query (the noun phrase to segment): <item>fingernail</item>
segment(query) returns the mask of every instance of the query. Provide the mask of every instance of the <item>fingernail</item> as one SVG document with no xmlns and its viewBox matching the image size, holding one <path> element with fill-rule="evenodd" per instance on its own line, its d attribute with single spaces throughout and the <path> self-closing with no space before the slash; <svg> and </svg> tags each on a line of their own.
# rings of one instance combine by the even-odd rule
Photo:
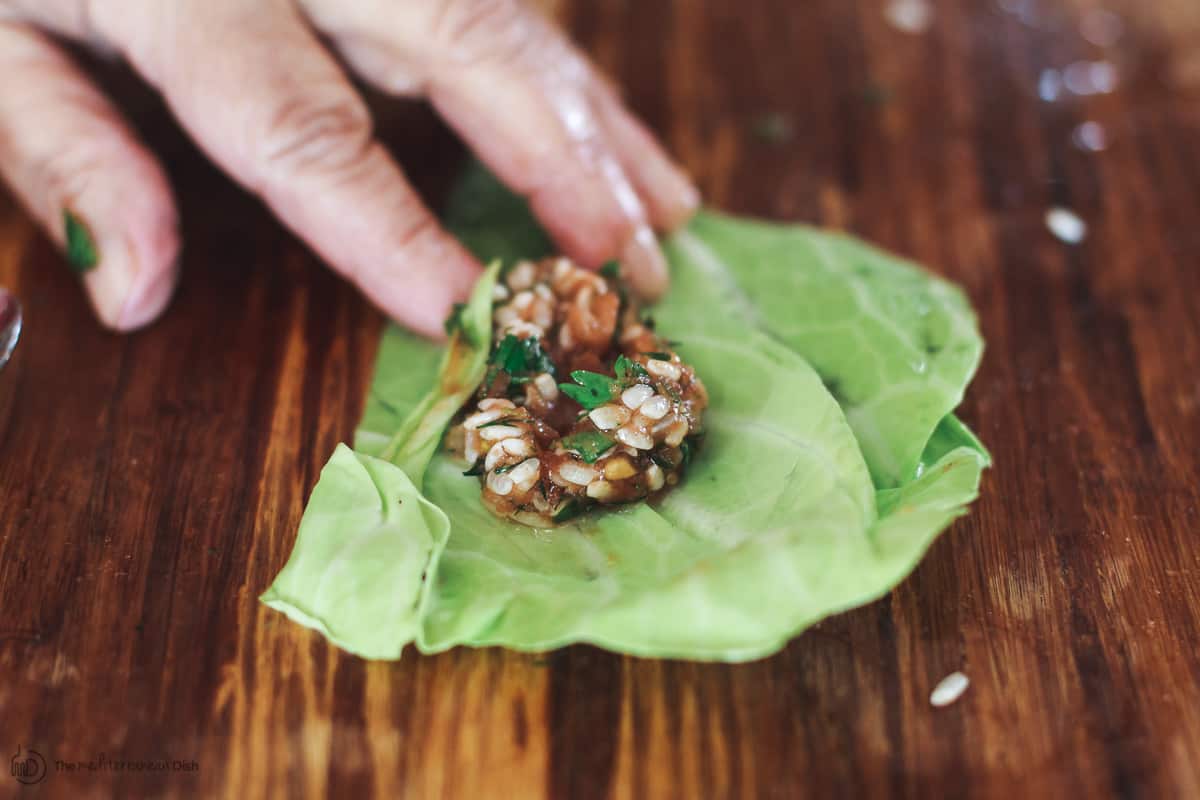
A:
<svg viewBox="0 0 1200 800">
<path fill-rule="evenodd" d="M 700 207 L 701 203 L 701 197 L 699 191 L 687 175 L 676 168 L 671 174 L 672 196 L 672 210 L 669 226 L 672 230 L 687 223 Z"/>
<path fill-rule="evenodd" d="M 620 259 L 625 272 L 638 292 L 648 299 L 656 299 L 666 290 L 668 281 L 668 265 L 652 229 L 647 224 L 638 226 L 623 251 Z"/>
<path fill-rule="evenodd" d="M 104 263 L 99 268 L 86 271 L 81 276 L 92 306 L 99 320 L 109 329 L 122 330 L 122 320 L 124 309 L 134 287 L 136 276 L 136 267 L 124 242 L 117 239 L 104 241 Z"/>
<path fill-rule="evenodd" d="M 139 258 L 139 253 L 128 238 L 119 236 L 102 240 L 102 251 L 106 254 L 100 267 L 83 274 L 83 281 L 95 312 L 104 326 L 117 331 L 130 331 L 143 326 L 157 317 L 169 300 L 176 282 L 178 259 L 170 269 L 146 273 L 148 265 Z"/>
<path fill-rule="evenodd" d="M 118 325 L 121 330 L 129 331 L 140 328 L 157 318 L 169 301 L 178 282 L 180 260 L 178 257 L 169 269 L 162 272 L 151 282 L 133 290 L 126 301 L 118 319 Z"/>
<path fill-rule="evenodd" d="M 63 220 L 65 232 L 66 252 L 66 258 L 73 271 L 79 274 L 83 274 L 95 268 L 99 262 L 99 253 L 92 232 L 83 219 L 69 209 L 63 209 Z"/>
<path fill-rule="evenodd" d="M 681 172 L 677 174 L 678 184 L 678 201 L 685 214 L 685 221 L 699 209 L 701 202 L 701 196 L 699 190 L 687 175 Z"/>
</svg>

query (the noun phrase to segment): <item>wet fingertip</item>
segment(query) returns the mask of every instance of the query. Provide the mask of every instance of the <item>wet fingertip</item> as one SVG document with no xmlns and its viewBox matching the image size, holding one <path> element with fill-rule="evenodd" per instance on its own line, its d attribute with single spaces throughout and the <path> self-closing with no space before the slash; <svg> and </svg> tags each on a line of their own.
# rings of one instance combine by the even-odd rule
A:
<svg viewBox="0 0 1200 800">
<path fill-rule="evenodd" d="M 131 331 L 144 327 L 156 319 L 168 305 L 178 284 L 180 268 L 180 260 L 177 256 L 168 268 L 162 271 L 151 280 L 133 288 L 127 298 L 117 320 L 117 329 L 124 331 Z"/>
<path fill-rule="evenodd" d="M 680 212 L 677 224 L 681 225 L 686 223 L 701 208 L 702 200 L 700 192 L 689 176 L 679 172 L 678 178 L 679 184 L 677 201 Z"/>
<path fill-rule="evenodd" d="M 668 188 L 659 195 L 660 221 L 663 230 L 672 231 L 686 225 L 701 207 L 702 199 L 699 191 L 688 175 L 672 167 L 670 177 L 661 182 Z"/>
<path fill-rule="evenodd" d="M 117 330 L 130 331 L 144 327 L 159 317 L 170 302 L 178 284 L 181 270 L 182 244 L 178 217 L 170 204 L 156 207 L 157 213 L 141 215 L 129 221 L 125 229 L 129 232 L 113 246 L 125 254 L 124 268 L 129 280 L 128 290 L 123 298 L 116 320 Z"/>
<path fill-rule="evenodd" d="M 116 332 L 129 332 L 143 327 L 159 317 L 168 304 L 178 283 L 180 268 L 178 239 L 148 237 L 144 231 L 141 235 L 117 235 L 99 239 L 98 250 L 104 257 L 96 266 L 80 276 L 96 316 L 105 327 Z"/>
<path fill-rule="evenodd" d="M 623 270 L 638 293 L 649 300 L 658 299 L 666 290 L 669 282 L 667 261 L 652 229 L 647 225 L 639 225 L 621 252 L 620 260 Z"/>
<path fill-rule="evenodd" d="M 395 322 L 421 336 L 436 341 L 445 341 L 444 323 L 455 303 L 466 301 L 484 268 L 457 240 L 438 229 L 430 229 L 437 232 L 417 242 L 409 241 L 406 247 L 394 251 L 391 258 L 370 261 L 371 269 L 343 264 L 340 271 L 353 275 L 357 285 L 376 306 Z"/>
<path fill-rule="evenodd" d="M 444 315 L 431 308 L 423 313 L 406 310 L 389 313 L 392 319 L 421 336 L 437 343 L 443 343 L 448 339 L 445 328 L 445 319 L 449 316 L 452 306 L 447 306 Z"/>
</svg>

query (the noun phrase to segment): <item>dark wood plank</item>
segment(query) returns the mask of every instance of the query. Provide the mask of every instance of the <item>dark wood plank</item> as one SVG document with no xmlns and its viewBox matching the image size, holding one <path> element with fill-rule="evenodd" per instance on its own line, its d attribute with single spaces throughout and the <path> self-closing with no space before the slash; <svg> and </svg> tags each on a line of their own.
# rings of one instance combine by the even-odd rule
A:
<svg viewBox="0 0 1200 800">
<path fill-rule="evenodd" d="M 53 772 L 37 791 L 53 796 L 276 795 L 639 797 L 705 796 L 1200 797 L 1200 562 L 1193 535 L 1200 521 L 1200 271 L 1200 7 L 1186 0 L 1108 2 L 1125 30 L 1112 48 L 1087 43 L 1078 28 L 1096 2 L 935 2 L 930 30 L 914 35 L 888 24 L 883 0 L 642 2 L 556 3 L 553 8 L 699 180 L 710 203 L 737 212 L 843 227 L 924 262 L 965 285 L 977 306 L 990 350 L 962 411 L 997 457 L 975 511 L 938 542 L 913 576 L 882 602 L 826 621 L 771 659 L 739 666 L 640 661 L 580 646 L 540 657 L 469 649 L 382 665 L 349 658 L 255 602 L 287 555 L 304 501 L 335 442 L 350 438 L 370 375 L 381 318 L 197 155 L 146 92 L 112 80 L 168 163 L 185 216 L 185 278 L 169 315 L 145 332 L 123 338 L 100 332 L 58 256 L 10 199 L 0 195 L 0 283 L 18 290 L 27 309 L 28 335 L 0 379 L 0 711 L 9 750 L 34 747 L 53 761 L 161 757 L 198 761 L 197 773 Z M 428 111 L 381 103 L 381 128 L 432 198 L 443 191 L 462 153 Z M 1116 92 L 1044 102 L 1037 95 L 1041 71 L 1102 58 L 1117 66 Z M 1046 232 L 1042 215 L 1054 204 L 1076 209 L 1091 225 L 1087 241 L 1068 247 Z M 956 668 L 970 675 L 971 689 L 951 708 L 930 708 L 930 688 Z M 1102 123 L 1111 141 L 1103 152 L 1084 152 L 1071 139 L 1083 120 Z M 754 129 L 765 114 L 785 122 L 786 141 L 765 141 Z"/>
</svg>

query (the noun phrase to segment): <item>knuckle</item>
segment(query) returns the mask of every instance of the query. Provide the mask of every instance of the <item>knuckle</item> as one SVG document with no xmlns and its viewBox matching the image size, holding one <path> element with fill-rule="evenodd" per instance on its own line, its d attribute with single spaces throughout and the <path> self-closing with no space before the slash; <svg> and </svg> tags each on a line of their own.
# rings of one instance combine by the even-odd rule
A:
<svg viewBox="0 0 1200 800">
<path fill-rule="evenodd" d="M 109 168 L 107 159 L 108 153 L 88 142 L 83 142 L 55 151 L 36 152 L 29 160 L 25 168 L 29 172 L 30 185 L 37 186 L 54 209 L 74 203 L 74 199 L 85 193 L 90 185 Z"/>
<path fill-rule="evenodd" d="M 519 0 L 443 0 L 435 32 L 436 39 L 457 59 L 468 63 L 518 61 L 532 51 L 545 38 L 542 21 Z"/>
<path fill-rule="evenodd" d="M 454 43 L 493 36 L 496 32 L 519 26 L 525 11 L 519 0 L 442 0 L 438 23 L 438 33 L 443 40 Z"/>
<path fill-rule="evenodd" d="M 402 248 L 411 249 L 419 247 L 424 243 L 433 243 L 440 239 L 441 229 L 437 219 L 414 199 L 399 224 L 396 240 Z"/>
<path fill-rule="evenodd" d="M 334 91 L 326 98 L 315 92 L 282 101 L 266 116 L 256 154 L 258 162 L 270 173 L 323 172 L 337 173 L 346 170 L 359 162 L 369 146 L 372 138 L 372 125 L 369 111 L 362 100 L 350 92 Z"/>
<path fill-rule="evenodd" d="M 40 187 L 52 204 L 66 204 L 68 198 L 76 197 L 85 189 L 94 173 L 94 166 L 77 163 L 71 168 L 64 168 L 62 156 L 35 159 L 28 162 L 27 169 L 31 176 L 31 184 Z"/>
</svg>

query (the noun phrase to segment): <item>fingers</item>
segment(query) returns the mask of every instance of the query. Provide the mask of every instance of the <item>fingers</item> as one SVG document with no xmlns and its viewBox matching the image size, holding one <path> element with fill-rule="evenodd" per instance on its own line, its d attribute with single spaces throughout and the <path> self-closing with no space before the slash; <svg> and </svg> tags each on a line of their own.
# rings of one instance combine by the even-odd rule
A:
<svg viewBox="0 0 1200 800">
<path fill-rule="evenodd" d="M 442 336 L 442 324 L 453 302 L 466 296 L 480 268 L 472 257 L 440 228 L 381 145 L 373 138 L 368 111 L 329 54 L 323 49 L 289 2 L 282 0 L 177 0 L 148 4 L 142 14 L 97 20 L 108 38 L 119 43 L 138 70 L 162 90 L 175 114 L 205 151 L 237 180 L 264 198 L 279 218 L 394 318 L 427 335 Z"/>
<path fill-rule="evenodd" d="M 594 108 L 625 170 L 648 208 L 652 222 L 660 230 L 671 231 L 685 224 L 698 209 L 700 200 L 699 192 L 687 177 L 672 161 L 652 134 L 624 105 L 613 89 L 598 80 L 592 94 Z"/>
<path fill-rule="evenodd" d="M 423 332 L 436 334 L 451 301 L 465 294 L 479 269 L 469 254 L 441 231 L 371 133 L 368 112 L 288 0 L 177 0 L 171 3 L 79 4 L 80 13 L 59 25 L 72 34 L 119 49 L 164 93 L 176 114 L 205 150 L 243 184 L 260 194 L 286 223 L 393 316 Z M 517 0 L 443 0 L 439 3 L 303 0 L 309 14 L 368 78 L 395 93 L 424 92 L 504 181 L 523 194 L 564 250 L 590 267 L 620 257 L 636 288 L 652 297 L 666 287 L 666 265 L 652 230 L 679 224 L 696 205 L 695 193 L 643 127 L 635 121 L 561 36 Z"/>
<path fill-rule="evenodd" d="M 658 296 L 667 286 L 667 267 L 644 206 L 594 114 L 587 91 L 587 67 L 546 24 L 516 3 L 490 3 L 496 10 L 487 16 L 470 3 L 451 3 L 441 32 L 452 55 L 440 55 L 430 71 L 429 95 L 435 106 L 504 182 L 528 198 L 532 209 L 564 251 L 588 266 L 596 268 L 611 258 L 619 258 L 636 290 L 650 297 Z"/>
<path fill-rule="evenodd" d="M 535 213 L 565 252 L 588 266 L 597 267 L 612 258 L 620 258 L 636 288 L 652 297 L 665 289 L 667 270 L 652 227 L 667 229 L 685 218 L 695 205 L 695 193 L 645 131 L 637 126 L 615 99 L 599 105 L 603 92 L 593 70 L 552 27 L 517 0 L 462 0 L 396 5 L 385 0 L 366 0 L 349 4 L 331 0 L 302 0 L 315 24 L 330 35 L 353 66 L 381 88 L 399 93 L 424 92 L 478 154 L 509 186 L 527 196 Z"/>
<path fill-rule="evenodd" d="M 71 255 L 97 315 L 104 324 L 118 330 L 133 330 L 153 320 L 166 306 L 177 281 L 178 234 L 176 213 L 166 176 L 105 99 L 95 90 L 61 51 L 35 31 L 9 23 L 0 24 L 0 173 L 52 238 Z"/>
</svg>

